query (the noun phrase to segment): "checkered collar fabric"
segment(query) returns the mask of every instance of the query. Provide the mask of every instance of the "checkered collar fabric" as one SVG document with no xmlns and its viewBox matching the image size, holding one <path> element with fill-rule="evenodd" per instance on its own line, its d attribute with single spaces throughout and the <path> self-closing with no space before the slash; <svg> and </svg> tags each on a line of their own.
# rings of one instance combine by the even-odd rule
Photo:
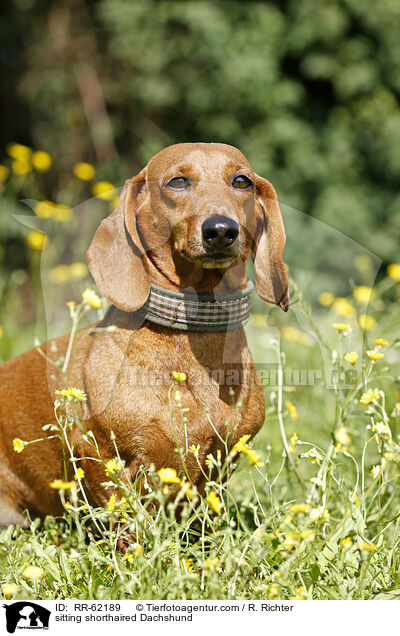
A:
<svg viewBox="0 0 400 636">
<path fill-rule="evenodd" d="M 144 306 L 136 312 L 148 321 L 175 329 L 189 331 L 205 331 L 209 332 L 226 331 L 240 327 L 248 321 L 250 313 L 250 296 L 253 289 L 253 284 L 250 280 L 245 289 L 231 294 L 211 295 L 198 295 L 194 293 L 184 292 L 180 293 L 167 290 L 151 284 L 150 294 Z"/>
</svg>

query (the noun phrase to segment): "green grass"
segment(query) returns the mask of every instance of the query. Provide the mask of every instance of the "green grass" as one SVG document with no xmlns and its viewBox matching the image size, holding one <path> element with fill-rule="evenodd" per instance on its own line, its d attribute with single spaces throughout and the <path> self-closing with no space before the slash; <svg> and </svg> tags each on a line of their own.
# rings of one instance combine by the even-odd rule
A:
<svg viewBox="0 0 400 636">
<path fill-rule="evenodd" d="M 261 460 L 249 454 L 247 446 L 221 466 L 218 457 L 212 460 L 220 477 L 206 486 L 211 498 L 201 498 L 191 489 L 191 499 L 180 484 L 165 484 L 150 467 L 141 477 L 142 491 L 122 484 L 118 462 L 109 476 L 125 498 L 121 506 L 111 500 L 108 509 L 94 509 L 84 503 L 84 477 L 80 488 L 60 490 L 60 495 L 68 505 L 62 518 L 47 517 L 42 524 L 34 519 L 27 530 L 12 526 L 0 533 L 0 578 L 4 597 L 54 599 L 67 597 L 101 599 L 145 598 L 150 599 L 383 599 L 400 598 L 399 428 L 400 406 L 398 399 L 399 351 L 397 334 L 398 316 L 394 281 L 386 277 L 375 288 L 375 298 L 367 310 L 377 322 L 362 332 L 357 325 L 358 315 L 343 317 L 336 311 L 365 314 L 365 306 L 347 298 L 347 309 L 336 305 L 311 312 L 296 288 L 293 296 L 304 332 L 283 322 L 268 329 L 264 318 L 256 313 L 247 331 L 250 346 L 260 367 L 271 370 L 279 380 L 265 386 L 267 413 L 265 425 L 251 445 Z M 322 381 L 294 386 L 295 376 L 288 374 L 288 369 L 321 370 L 336 380 L 330 389 Z M 57 411 L 59 416 L 57 433 L 68 432 L 73 424 L 69 401 L 60 397 Z M 378 347 L 385 357 L 374 362 L 365 353 L 374 349 L 376 337 L 385 337 L 390 344 Z M 134 536 L 125 555 L 117 546 L 119 538 Z M 360 404 L 362 394 L 377 387 L 379 391 L 368 404 Z M 358 351 L 359 357 L 354 366 L 343 358 L 347 351 Z M 332 327 L 332 322 L 347 322 L 352 329 L 340 331 Z M 170 493 L 176 490 L 178 498 L 167 504 Z M 240 457 L 239 468 L 231 474 L 231 467 Z M 277 340 L 278 327 L 286 339 Z M 152 489 L 145 489 L 146 478 Z"/>
</svg>

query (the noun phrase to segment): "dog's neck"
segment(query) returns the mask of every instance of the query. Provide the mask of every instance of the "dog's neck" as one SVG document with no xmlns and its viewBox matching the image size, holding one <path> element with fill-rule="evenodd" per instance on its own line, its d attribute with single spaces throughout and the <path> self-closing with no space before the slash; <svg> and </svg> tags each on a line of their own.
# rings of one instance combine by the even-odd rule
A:
<svg viewBox="0 0 400 636">
<path fill-rule="evenodd" d="M 176 292 L 151 284 L 150 294 L 145 304 L 136 313 L 141 316 L 147 321 L 181 331 L 204 332 L 217 332 L 230 331 L 242 326 L 248 321 L 250 313 L 250 296 L 254 285 L 249 281 L 245 289 L 229 294 L 209 294 L 205 295 L 189 292 Z"/>
<path fill-rule="evenodd" d="M 239 258 L 231 267 L 224 269 L 207 269 L 168 249 L 169 258 L 165 258 L 165 245 L 162 252 L 161 256 L 157 250 L 148 250 L 143 260 L 144 265 L 151 282 L 150 293 L 145 304 L 136 313 L 145 320 L 166 327 L 184 331 L 213 332 L 230 331 L 243 325 L 249 320 L 250 304 L 250 296 L 253 286 L 246 278 L 245 265 Z"/>
<path fill-rule="evenodd" d="M 154 285 L 164 289 L 176 292 L 190 292 L 202 295 L 208 295 L 231 294 L 244 289 L 247 285 L 246 266 L 239 258 L 232 266 L 225 269 L 205 269 L 199 264 L 189 261 L 178 253 L 170 254 L 171 267 L 166 267 L 165 254 L 158 254 L 157 250 L 147 252 L 143 262 L 150 279 Z"/>
</svg>

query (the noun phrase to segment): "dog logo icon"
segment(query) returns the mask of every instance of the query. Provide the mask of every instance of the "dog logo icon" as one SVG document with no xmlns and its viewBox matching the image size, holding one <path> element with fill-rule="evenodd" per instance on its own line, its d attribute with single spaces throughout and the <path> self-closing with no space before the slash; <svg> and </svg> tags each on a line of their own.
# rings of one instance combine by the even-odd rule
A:
<svg viewBox="0 0 400 636">
<path fill-rule="evenodd" d="M 9 633 L 13 634 L 16 629 L 48 629 L 49 621 L 51 612 L 45 608 L 35 603 L 26 601 L 22 601 L 6 605 L 3 605 L 6 612 L 6 628 Z"/>
</svg>

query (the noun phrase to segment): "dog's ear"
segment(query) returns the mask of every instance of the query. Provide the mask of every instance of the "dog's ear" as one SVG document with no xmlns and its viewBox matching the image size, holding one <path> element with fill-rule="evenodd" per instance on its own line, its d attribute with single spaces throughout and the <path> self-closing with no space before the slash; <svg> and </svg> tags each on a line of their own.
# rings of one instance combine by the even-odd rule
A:
<svg viewBox="0 0 400 636">
<path fill-rule="evenodd" d="M 265 179 L 256 175 L 255 188 L 256 228 L 253 240 L 253 258 L 254 262 L 256 290 L 262 299 L 278 305 L 286 312 L 289 307 L 289 285 L 285 266 L 282 259 L 282 253 L 285 243 L 285 232 L 276 192 L 273 186 Z"/>
<path fill-rule="evenodd" d="M 150 279 L 143 263 L 145 252 L 140 240 L 136 224 L 136 215 L 139 205 L 139 195 L 146 182 L 146 173 L 145 168 L 135 177 L 126 181 L 122 190 L 118 207 L 106 218 L 102 222 L 97 230 L 87 253 L 87 259 L 90 270 L 102 295 L 123 311 L 130 312 L 137 310 L 146 302 L 150 291 Z"/>
</svg>

